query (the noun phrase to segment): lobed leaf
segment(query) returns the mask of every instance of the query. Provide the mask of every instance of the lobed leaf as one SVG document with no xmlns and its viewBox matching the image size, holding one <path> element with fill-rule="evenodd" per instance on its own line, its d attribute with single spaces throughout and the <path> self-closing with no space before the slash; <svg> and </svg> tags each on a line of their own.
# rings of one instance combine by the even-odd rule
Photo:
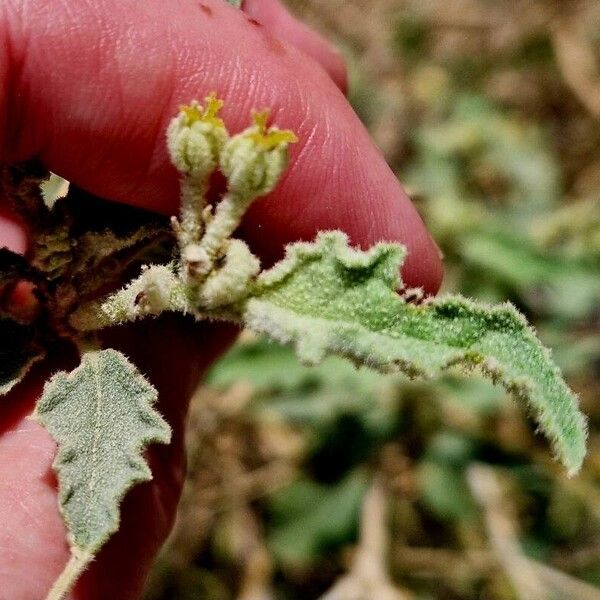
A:
<svg viewBox="0 0 600 600">
<path fill-rule="evenodd" d="M 327 354 L 338 354 L 385 373 L 401 371 L 411 377 L 430 377 L 455 365 L 467 370 L 478 369 L 528 405 L 540 426 L 552 443 L 555 453 L 571 473 L 578 471 L 585 455 L 586 437 L 586 422 L 579 410 L 576 396 L 568 388 L 550 357 L 522 316 L 509 303 L 496 307 L 482 305 L 458 296 L 437 298 L 418 306 L 405 302 L 395 291 L 401 287 L 399 270 L 406 252 L 401 246 L 382 243 L 365 252 L 351 249 L 345 235 L 339 232 L 320 233 L 315 243 L 297 243 L 289 246 L 284 260 L 259 276 L 252 297 L 245 306 L 244 321 L 251 328 L 284 343 L 293 343 L 300 358 L 307 363 L 318 364 Z"/>
<path fill-rule="evenodd" d="M 53 597 L 61 598 L 85 565 L 119 527 L 119 505 L 126 492 L 135 484 L 152 479 L 151 473 L 142 453 L 149 443 L 168 443 L 170 439 L 170 427 L 153 407 L 158 394 L 123 354 L 111 349 L 84 353 L 80 366 L 70 373 L 60 372 L 47 383 L 34 416 L 47 429 L 58 444 L 58 453 L 54 463 L 59 483 L 59 506 L 68 530 L 68 535 L 76 565 L 70 569 L 74 574 Z"/>
</svg>

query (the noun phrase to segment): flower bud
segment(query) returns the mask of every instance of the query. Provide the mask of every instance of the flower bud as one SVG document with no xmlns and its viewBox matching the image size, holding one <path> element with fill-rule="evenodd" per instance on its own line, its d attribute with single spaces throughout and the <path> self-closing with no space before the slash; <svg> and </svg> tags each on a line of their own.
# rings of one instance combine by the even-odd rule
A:
<svg viewBox="0 0 600 600">
<path fill-rule="evenodd" d="M 218 166 L 220 154 L 229 136 L 222 119 L 218 117 L 218 113 L 224 103 L 212 94 L 206 98 L 206 108 L 194 101 L 189 105 L 181 107 L 179 115 L 172 120 L 167 130 L 167 146 L 172 163 L 181 173 L 195 179 L 206 180 Z"/>
<path fill-rule="evenodd" d="M 267 128 L 268 111 L 253 114 L 254 125 L 237 135 L 232 137 L 225 145 L 221 153 L 220 168 L 228 180 L 229 191 L 237 195 L 251 199 L 267 194 L 273 190 L 287 165 L 289 144 L 297 141 L 295 134 L 289 130 L 281 130 L 275 127 Z"/>
</svg>

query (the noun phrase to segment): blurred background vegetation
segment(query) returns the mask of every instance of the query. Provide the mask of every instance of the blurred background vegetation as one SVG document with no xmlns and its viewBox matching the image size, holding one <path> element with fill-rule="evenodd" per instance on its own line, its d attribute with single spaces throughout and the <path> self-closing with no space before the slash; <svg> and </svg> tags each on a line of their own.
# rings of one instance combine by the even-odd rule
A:
<svg viewBox="0 0 600 600">
<path fill-rule="evenodd" d="M 535 324 L 590 416 L 590 450 L 582 475 L 568 480 L 521 410 L 501 391 L 480 380 L 450 376 L 441 381 L 412 383 L 398 376 L 381 377 L 333 359 L 312 370 L 298 364 L 291 351 L 247 335 L 214 369 L 193 403 L 189 451 L 189 474 L 176 527 L 150 578 L 145 600 L 324 600 L 483 599 L 488 600 L 600 599 L 600 121 L 600 2 L 591 0 L 289 0 L 292 9 L 342 48 L 352 73 L 351 101 L 409 192 L 445 254 L 445 289 L 492 301 L 510 299 Z"/>
</svg>

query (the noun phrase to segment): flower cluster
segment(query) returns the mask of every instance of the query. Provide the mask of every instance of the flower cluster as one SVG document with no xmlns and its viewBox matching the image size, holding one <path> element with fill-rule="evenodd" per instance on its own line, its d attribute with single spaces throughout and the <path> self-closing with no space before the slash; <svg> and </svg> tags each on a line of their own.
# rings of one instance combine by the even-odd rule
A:
<svg viewBox="0 0 600 600">
<path fill-rule="evenodd" d="M 181 176 L 181 205 L 179 217 L 173 219 L 173 227 L 177 236 L 180 252 L 179 259 L 168 265 L 152 266 L 144 270 L 138 278 L 98 306 L 90 306 L 71 316 L 71 324 L 79 330 L 88 330 L 111 323 L 131 321 L 168 310 L 215 317 L 220 309 L 243 300 L 251 291 L 252 283 L 260 271 L 260 262 L 243 241 L 232 238 L 245 212 L 253 200 L 272 191 L 287 166 L 289 145 L 298 140 L 292 131 L 267 126 L 268 111 L 254 112 L 252 125 L 237 135 L 230 136 L 219 113 L 224 103 L 211 93 L 202 105 L 195 101 L 182 107 L 167 129 L 167 147 L 171 160 Z M 218 168 L 227 179 L 227 191 L 214 208 L 208 205 L 206 198 L 210 177 Z"/>
</svg>

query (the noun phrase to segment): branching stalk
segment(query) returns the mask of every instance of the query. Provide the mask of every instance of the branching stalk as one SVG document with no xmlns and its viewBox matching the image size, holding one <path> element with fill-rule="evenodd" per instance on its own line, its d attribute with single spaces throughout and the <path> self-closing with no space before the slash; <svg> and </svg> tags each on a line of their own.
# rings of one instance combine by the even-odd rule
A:
<svg viewBox="0 0 600 600">
<path fill-rule="evenodd" d="M 251 202 L 251 198 L 249 199 L 242 196 L 238 193 L 229 192 L 223 198 L 217 206 L 214 216 L 206 228 L 206 232 L 201 240 L 200 245 L 207 254 L 212 266 L 215 260 L 221 256 L 225 248 L 224 247 L 240 223 L 243 216 Z"/>
</svg>

